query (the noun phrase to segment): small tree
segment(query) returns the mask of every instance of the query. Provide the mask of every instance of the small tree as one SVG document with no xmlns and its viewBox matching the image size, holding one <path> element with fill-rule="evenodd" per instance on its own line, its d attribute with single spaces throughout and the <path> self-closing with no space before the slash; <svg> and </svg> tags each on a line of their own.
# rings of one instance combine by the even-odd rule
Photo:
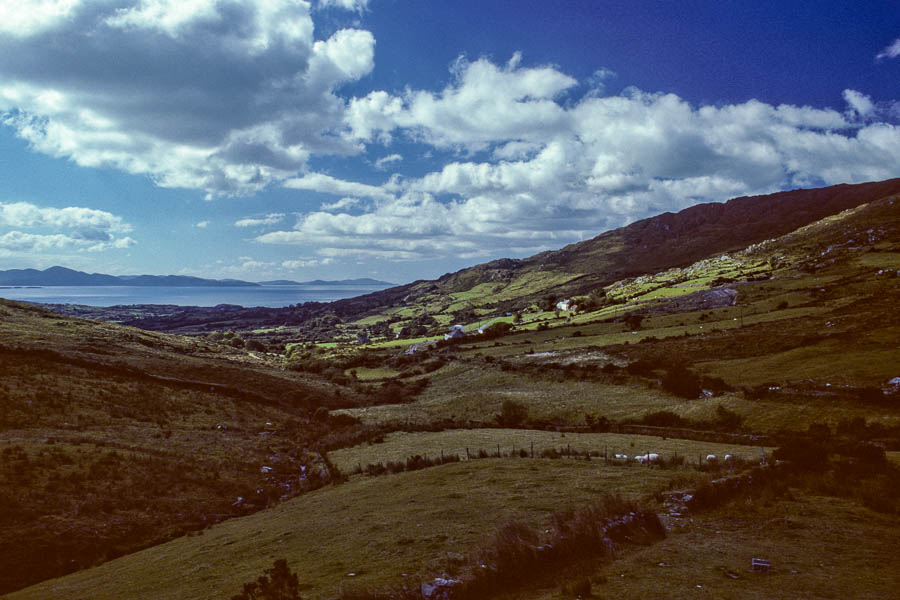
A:
<svg viewBox="0 0 900 600">
<path fill-rule="evenodd" d="M 239 594 L 232 596 L 231 600 L 302 600 L 299 591 L 299 583 L 297 575 L 290 571 L 285 559 L 279 559 L 274 562 L 273 567 L 265 569 L 264 573 L 256 581 L 243 584 L 243 591 Z"/>
</svg>

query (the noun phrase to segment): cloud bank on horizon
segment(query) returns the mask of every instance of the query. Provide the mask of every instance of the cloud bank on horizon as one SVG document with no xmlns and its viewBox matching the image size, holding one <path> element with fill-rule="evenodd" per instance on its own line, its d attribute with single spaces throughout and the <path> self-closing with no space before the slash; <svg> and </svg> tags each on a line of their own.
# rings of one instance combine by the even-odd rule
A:
<svg viewBox="0 0 900 600">
<path fill-rule="evenodd" d="M 841 109 L 769 103 L 755 98 L 736 103 L 692 103 L 674 93 L 625 86 L 617 93 L 606 92 L 617 74 L 598 63 L 592 76 L 580 79 L 556 64 L 527 64 L 527 55 L 517 51 L 505 58 L 457 56 L 441 89 L 381 89 L 375 80 L 376 38 L 358 22 L 379 4 L 365 0 L 114 0 L 0 0 L 0 121 L 37 152 L 88 168 L 105 168 L 150 178 L 159 187 L 195 190 L 210 200 L 210 216 L 216 204 L 238 197 L 258 198 L 277 189 L 284 201 L 277 211 L 267 208 L 230 221 L 244 247 L 228 274 L 281 272 L 333 264 L 373 261 L 434 261 L 528 254 L 569 243 L 659 212 L 679 210 L 694 204 L 791 188 L 886 179 L 900 175 L 900 101 L 872 98 L 864 90 L 844 89 Z M 0 251 L 37 253 L 51 249 L 100 250 L 133 247 L 132 226 L 110 212 L 74 207 L 54 208 L 11 202 L 0 205 Z M 317 22 L 336 23 L 335 10 L 356 21 L 316 38 Z M 326 161 L 353 163 L 359 178 L 336 176 Z M 883 64 L 900 56 L 900 39 L 874 55 Z M 405 170 L 411 153 L 432 158 L 423 171 Z M 195 230 L 211 231 L 211 219 L 193 220 Z M 255 248 L 270 252 L 266 261 L 246 256 Z M 290 205 L 291 194 L 318 203 Z"/>
</svg>

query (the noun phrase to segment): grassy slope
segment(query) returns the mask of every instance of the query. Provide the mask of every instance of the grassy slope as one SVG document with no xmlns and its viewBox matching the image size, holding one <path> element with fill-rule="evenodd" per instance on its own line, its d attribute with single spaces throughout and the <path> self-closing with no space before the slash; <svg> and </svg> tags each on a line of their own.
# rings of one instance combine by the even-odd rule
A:
<svg viewBox="0 0 900 600">
<path fill-rule="evenodd" d="M 274 478 L 293 480 L 293 492 L 298 491 L 297 473 L 305 460 L 303 427 L 308 408 L 335 402 L 334 386 L 299 374 L 272 369 L 248 354 L 194 340 L 68 318 L 17 303 L 0 301 L 0 526 L 0 592 L 91 565 L 254 509 L 291 490 L 281 487 Z M 268 476 L 259 472 L 262 465 L 274 465 L 280 470 Z M 248 499 L 242 506 L 234 505 L 238 495 Z M 341 400 L 346 406 L 353 396 L 349 391 Z"/>
<path fill-rule="evenodd" d="M 748 427 L 769 432 L 785 427 L 805 429 L 810 423 L 863 417 L 894 426 L 900 417 L 897 405 L 859 403 L 864 388 L 876 389 L 897 374 L 897 341 L 900 336 L 900 279 L 894 274 L 900 267 L 900 205 L 884 199 L 846 212 L 724 259 L 708 259 L 689 267 L 638 279 L 612 287 L 627 303 L 578 316 L 544 314 L 545 330 L 535 330 L 536 322 L 519 326 L 518 333 L 487 342 L 471 336 L 454 350 L 464 359 L 433 374 L 428 390 L 413 404 L 381 406 L 352 412 L 367 422 L 420 422 L 441 417 L 490 422 L 504 400 L 514 399 L 528 407 L 531 416 L 571 425 L 581 424 L 586 411 L 615 419 L 636 418 L 656 410 L 669 410 L 689 418 L 708 418 L 719 403 L 745 416 Z M 738 388 L 769 383 L 782 386 L 786 392 L 752 402 L 739 393 L 686 402 L 640 382 L 579 381 L 528 369 L 528 365 L 571 362 L 597 368 L 611 362 L 619 364 L 638 359 L 661 361 L 675 358 Z M 644 302 L 645 296 L 667 290 L 672 298 L 725 276 L 733 277 L 741 270 L 734 265 L 746 265 L 749 273 L 763 273 L 763 279 L 731 282 L 738 295 L 737 306 L 670 313 L 666 301 Z M 621 321 L 622 315 L 636 310 L 648 313 L 638 331 Z M 498 365 L 500 359 L 520 368 L 505 372 Z"/>
<path fill-rule="evenodd" d="M 241 583 L 253 579 L 276 558 L 285 558 L 308 588 L 302 592 L 305 599 L 333 598 L 342 584 L 376 587 L 403 582 L 417 583 L 439 572 L 453 572 L 456 554 L 468 557 L 484 544 L 498 525 L 513 518 L 545 529 L 551 512 L 580 505 L 608 490 L 636 499 L 667 487 L 670 481 L 686 481 L 680 472 L 609 466 L 594 461 L 502 459 L 473 461 L 382 477 L 358 477 L 341 486 L 324 488 L 257 514 L 219 524 L 197 536 L 185 537 L 65 578 L 49 581 L 9 596 L 10 600 L 46 598 L 139 599 L 148 598 L 183 600 L 226 597 L 240 590 Z"/>
</svg>

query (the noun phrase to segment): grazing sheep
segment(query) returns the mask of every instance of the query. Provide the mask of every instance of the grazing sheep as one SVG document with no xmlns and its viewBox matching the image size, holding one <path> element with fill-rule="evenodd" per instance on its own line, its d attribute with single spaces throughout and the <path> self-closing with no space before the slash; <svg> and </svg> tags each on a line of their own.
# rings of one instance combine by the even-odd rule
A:
<svg viewBox="0 0 900 600">
<path fill-rule="evenodd" d="M 717 460 L 717 456 L 713 454 L 710 454 L 706 456 L 706 461 L 710 463 L 716 463 L 718 459 Z"/>
<path fill-rule="evenodd" d="M 635 457 L 635 460 L 642 464 L 646 464 L 655 462 L 659 461 L 659 454 L 655 453 L 650 453 L 643 455 Z"/>
<path fill-rule="evenodd" d="M 733 462 L 734 460 L 734 455 L 730 454 L 726 454 L 724 457 L 724 461 L 729 462 Z"/>
<path fill-rule="evenodd" d="M 618 453 L 614 455 L 614 458 L 617 460 L 628 460 L 628 455 L 624 454 L 618 454 Z"/>
</svg>

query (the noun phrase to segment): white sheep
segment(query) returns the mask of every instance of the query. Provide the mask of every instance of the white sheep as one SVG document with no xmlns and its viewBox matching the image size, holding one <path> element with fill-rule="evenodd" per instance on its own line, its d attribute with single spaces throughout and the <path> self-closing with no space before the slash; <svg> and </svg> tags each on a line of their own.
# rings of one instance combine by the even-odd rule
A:
<svg viewBox="0 0 900 600">
<path fill-rule="evenodd" d="M 657 462 L 659 459 L 659 455 L 656 453 L 650 453 L 640 456 L 636 456 L 635 459 L 642 464 Z"/>
<path fill-rule="evenodd" d="M 717 460 L 717 456 L 713 454 L 710 454 L 706 456 L 706 461 L 710 463 L 716 463 L 718 459 Z"/>
<path fill-rule="evenodd" d="M 614 458 L 617 460 L 628 460 L 628 455 L 624 454 L 618 454 L 618 453 L 614 455 Z"/>
<path fill-rule="evenodd" d="M 724 457 L 724 461 L 727 462 L 733 462 L 735 457 L 731 454 L 726 454 Z"/>
</svg>

